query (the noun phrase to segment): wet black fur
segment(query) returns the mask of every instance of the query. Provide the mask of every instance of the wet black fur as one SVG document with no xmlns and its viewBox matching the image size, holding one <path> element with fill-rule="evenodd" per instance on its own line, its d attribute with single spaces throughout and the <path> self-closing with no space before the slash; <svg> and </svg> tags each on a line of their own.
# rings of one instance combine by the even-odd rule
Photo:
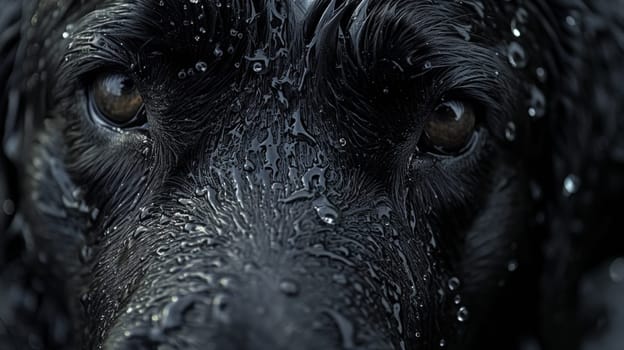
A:
<svg viewBox="0 0 624 350">
<path fill-rule="evenodd" d="M 496 1 L 322 0 L 306 11 L 299 3 L 275 0 L 167 1 L 24 1 L 2 0 L 0 4 L 0 133 L 4 136 L 0 188 L 0 349 L 142 348 L 299 349 L 361 348 L 366 349 L 434 349 L 442 343 L 449 349 L 513 349 L 526 337 L 537 337 L 545 350 L 578 348 L 586 330 L 577 307 L 577 281 L 595 264 L 624 251 L 620 219 L 624 189 L 624 27 L 621 1 L 539 0 Z M 87 116 L 84 90 L 98 71 L 120 70 L 136 80 L 149 113 L 149 131 L 123 134 L 100 127 Z M 471 147 L 458 157 L 435 157 L 417 150 L 425 119 L 444 98 L 471 101 L 479 112 L 479 132 Z M 524 47 L 527 66 L 512 68 L 508 58 L 510 43 Z M 341 212 L 336 225 L 323 224 L 314 208 L 329 206 Z M 543 118 L 528 118 L 538 88 L 547 101 Z M 562 185 L 572 174 L 580 180 L 579 193 L 565 194 Z M 527 11 L 515 38 L 509 25 L 521 8 Z M 16 202 L 16 214 L 2 214 L 3 195 Z M 285 279 L 298 285 L 295 297 L 279 290 Z M 468 323 L 458 323 L 456 315 L 460 305 L 471 311 Z M 459 290 L 448 290 L 451 277 L 460 277 Z M 206 71 L 198 70 L 197 62 L 206 62 Z M 166 318 L 163 309 L 182 318 Z M 168 321 L 149 320 L 153 313 Z"/>
</svg>

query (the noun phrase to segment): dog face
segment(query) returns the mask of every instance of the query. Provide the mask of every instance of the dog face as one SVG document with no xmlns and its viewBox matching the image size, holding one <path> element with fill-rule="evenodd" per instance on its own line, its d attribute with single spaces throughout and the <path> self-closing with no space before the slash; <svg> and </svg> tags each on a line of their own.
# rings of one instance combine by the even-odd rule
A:
<svg viewBox="0 0 624 350">
<path fill-rule="evenodd" d="M 262 1 L 258 0 L 41 1 L 32 6 L 31 22 L 22 39 L 27 58 L 19 67 L 23 90 L 29 92 L 21 110 L 33 121 L 32 141 L 22 149 L 22 209 L 39 256 L 63 283 L 69 317 L 77 329 L 87 329 L 75 341 L 85 348 L 124 349 L 404 349 L 451 348 L 481 343 L 480 333 L 489 317 L 514 318 L 495 309 L 517 267 L 523 265 L 523 250 L 530 245 L 534 211 L 542 197 L 531 170 L 530 124 L 538 125 L 546 114 L 556 56 L 537 32 L 547 20 L 543 6 L 495 1 Z M 576 193 L 578 182 L 569 177 L 567 195 Z"/>
</svg>

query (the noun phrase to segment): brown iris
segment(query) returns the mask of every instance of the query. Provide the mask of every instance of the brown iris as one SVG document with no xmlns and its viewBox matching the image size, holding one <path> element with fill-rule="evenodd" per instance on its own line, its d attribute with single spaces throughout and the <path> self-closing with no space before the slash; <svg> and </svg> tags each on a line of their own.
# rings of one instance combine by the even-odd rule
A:
<svg viewBox="0 0 624 350">
<path fill-rule="evenodd" d="M 98 75 L 91 86 L 91 99 L 102 118 L 116 126 L 124 127 L 134 123 L 138 118 L 143 106 L 143 100 L 132 79 L 123 74 L 117 73 L 107 73 Z"/>
<path fill-rule="evenodd" d="M 447 153 L 454 153 L 460 151 L 468 145 L 474 133 L 476 124 L 476 118 L 474 109 L 470 105 L 457 101 L 449 101 L 441 104 L 436 108 L 426 123 L 424 133 L 428 145 L 440 151 Z"/>
</svg>

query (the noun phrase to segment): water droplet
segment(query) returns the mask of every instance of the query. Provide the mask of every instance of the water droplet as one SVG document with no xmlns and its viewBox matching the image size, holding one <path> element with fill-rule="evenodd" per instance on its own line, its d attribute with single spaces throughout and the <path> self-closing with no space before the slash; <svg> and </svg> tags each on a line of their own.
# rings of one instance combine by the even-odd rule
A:
<svg viewBox="0 0 624 350">
<path fill-rule="evenodd" d="M 519 8 L 511 22 L 511 30 L 514 37 L 520 37 L 522 33 L 522 28 L 521 30 L 522 25 L 526 23 L 528 15 L 528 12 L 523 8 Z"/>
<path fill-rule="evenodd" d="M 255 170 L 255 166 L 251 160 L 247 159 L 246 160 L 243 166 L 244 171 L 250 172 Z"/>
<path fill-rule="evenodd" d="M 182 80 L 185 79 L 186 79 L 187 75 L 185 70 L 183 69 L 178 72 L 178 79 Z"/>
<path fill-rule="evenodd" d="M 15 210 L 15 205 L 13 201 L 9 199 L 5 199 L 3 202 L 2 207 L 2 213 L 3 211 L 5 215 L 10 216 L 14 214 Z"/>
<path fill-rule="evenodd" d="M 508 59 L 510 64 L 515 68 L 522 68 L 526 67 L 527 63 L 527 57 L 524 49 L 520 44 L 516 42 L 509 43 L 508 52 Z"/>
<path fill-rule="evenodd" d="M 206 62 L 202 61 L 198 61 L 195 65 L 195 69 L 200 72 L 205 72 L 207 70 L 208 66 Z"/>
<path fill-rule="evenodd" d="M 252 63 L 251 66 L 253 71 L 258 74 L 265 73 L 268 67 L 269 59 L 266 53 L 261 49 L 257 49 L 252 57 L 246 56 L 245 58 Z"/>
<path fill-rule="evenodd" d="M 313 205 L 318 215 L 322 221 L 329 225 L 333 225 L 337 224 L 340 216 L 338 210 L 326 197 L 323 196 L 314 201 Z"/>
<path fill-rule="evenodd" d="M 265 67 L 263 63 L 261 62 L 254 62 L 252 65 L 252 70 L 256 73 L 261 73 L 264 71 Z"/>
<path fill-rule="evenodd" d="M 581 179 L 577 176 L 573 174 L 569 174 L 564 180 L 563 185 L 563 192 L 565 196 L 570 196 L 578 192 L 579 189 L 581 184 Z"/>
<path fill-rule="evenodd" d="M 624 282 L 624 259 L 622 256 L 621 258 L 617 258 L 610 264 L 609 269 L 609 275 L 611 279 L 614 283 L 619 283 Z"/>
<path fill-rule="evenodd" d="M 215 57 L 219 58 L 223 56 L 223 50 L 217 45 L 214 50 L 213 53 Z"/>
<path fill-rule="evenodd" d="M 546 100 L 544 95 L 540 89 L 535 86 L 532 86 L 531 91 L 530 106 L 528 112 L 530 117 L 536 119 L 540 118 L 544 116 L 546 111 Z"/>
<path fill-rule="evenodd" d="M 461 302 L 461 295 L 457 294 L 454 298 L 453 302 L 457 305 L 459 305 Z"/>
<path fill-rule="evenodd" d="M 441 347 L 445 347 L 446 345 L 446 341 L 445 339 L 441 339 L 439 343 L 440 348 Z"/>
<path fill-rule="evenodd" d="M 339 141 L 339 143 L 341 147 L 345 147 L 347 144 L 347 140 L 344 138 L 340 138 Z"/>
<path fill-rule="evenodd" d="M 425 70 L 428 70 L 432 68 L 432 63 L 430 61 L 426 61 L 423 66 Z"/>
<path fill-rule="evenodd" d="M 189 0 L 191 4 L 192 3 L 193 4 L 197 4 L 199 0 Z"/>
<path fill-rule="evenodd" d="M 70 34 L 67 32 L 63 32 L 62 34 L 62 38 L 65 39 L 69 38 Z"/>
<path fill-rule="evenodd" d="M 515 140 L 516 138 L 516 127 L 515 123 L 510 121 L 510 122 L 507 123 L 505 130 L 505 138 L 509 141 L 511 142 Z"/>
<path fill-rule="evenodd" d="M 298 294 L 299 293 L 299 289 L 298 285 L 294 282 L 289 280 L 284 280 L 280 282 L 279 287 L 281 291 L 285 294 L 289 296 L 294 296 Z"/>
<path fill-rule="evenodd" d="M 460 322 L 465 322 L 467 321 L 469 317 L 469 313 L 468 309 L 464 306 L 463 306 L 461 307 L 460 307 L 457 313 L 457 320 Z"/>
<path fill-rule="evenodd" d="M 448 287 L 450 291 L 454 291 L 458 289 L 459 288 L 461 284 L 460 280 L 456 277 L 451 277 L 448 281 Z"/>
<path fill-rule="evenodd" d="M 565 19 L 567 25 L 573 27 L 577 25 L 577 20 L 571 15 L 567 15 Z"/>
<path fill-rule="evenodd" d="M 547 74 L 546 70 L 542 67 L 538 67 L 537 69 L 536 67 L 536 75 L 539 81 L 543 83 L 547 80 Z"/>
<path fill-rule="evenodd" d="M 509 272 L 513 272 L 517 270 L 518 266 L 518 262 L 516 260 L 512 260 L 508 262 L 507 269 Z"/>
</svg>

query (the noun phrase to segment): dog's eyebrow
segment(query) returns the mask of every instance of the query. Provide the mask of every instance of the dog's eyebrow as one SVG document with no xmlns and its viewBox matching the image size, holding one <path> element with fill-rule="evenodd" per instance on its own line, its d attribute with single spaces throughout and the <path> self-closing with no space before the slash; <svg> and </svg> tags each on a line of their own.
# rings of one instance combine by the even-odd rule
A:
<svg viewBox="0 0 624 350">
<path fill-rule="evenodd" d="M 236 9 L 216 6 L 213 2 L 202 2 L 198 5 L 174 2 L 161 2 L 155 5 L 152 1 L 139 0 L 131 3 L 112 2 L 104 5 L 83 15 L 71 25 L 72 31 L 64 34 L 70 41 L 63 60 L 62 66 L 73 74 L 80 74 L 88 71 L 96 64 L 104 65 L 108 64 L 128 66 L 141 60 L 147 55 L 158 53 L 179 61 L 204 59 L 214 56 L 217 47 L 224 51 L 230 46 L 241 46 L 248 35 L 254 35 L 252 26 L 245 27 L 244 37 L 241 29 L 236 28 L 244 25 L 246 11 L 255 12 L 253 8 Z M 81 65 L 72 65 L 77 60 L 81 61 Z M 88 64 L 92 59 L 93 65 Z M 251 6 L 252 2 L 246 2 Z"/>
</svg>

